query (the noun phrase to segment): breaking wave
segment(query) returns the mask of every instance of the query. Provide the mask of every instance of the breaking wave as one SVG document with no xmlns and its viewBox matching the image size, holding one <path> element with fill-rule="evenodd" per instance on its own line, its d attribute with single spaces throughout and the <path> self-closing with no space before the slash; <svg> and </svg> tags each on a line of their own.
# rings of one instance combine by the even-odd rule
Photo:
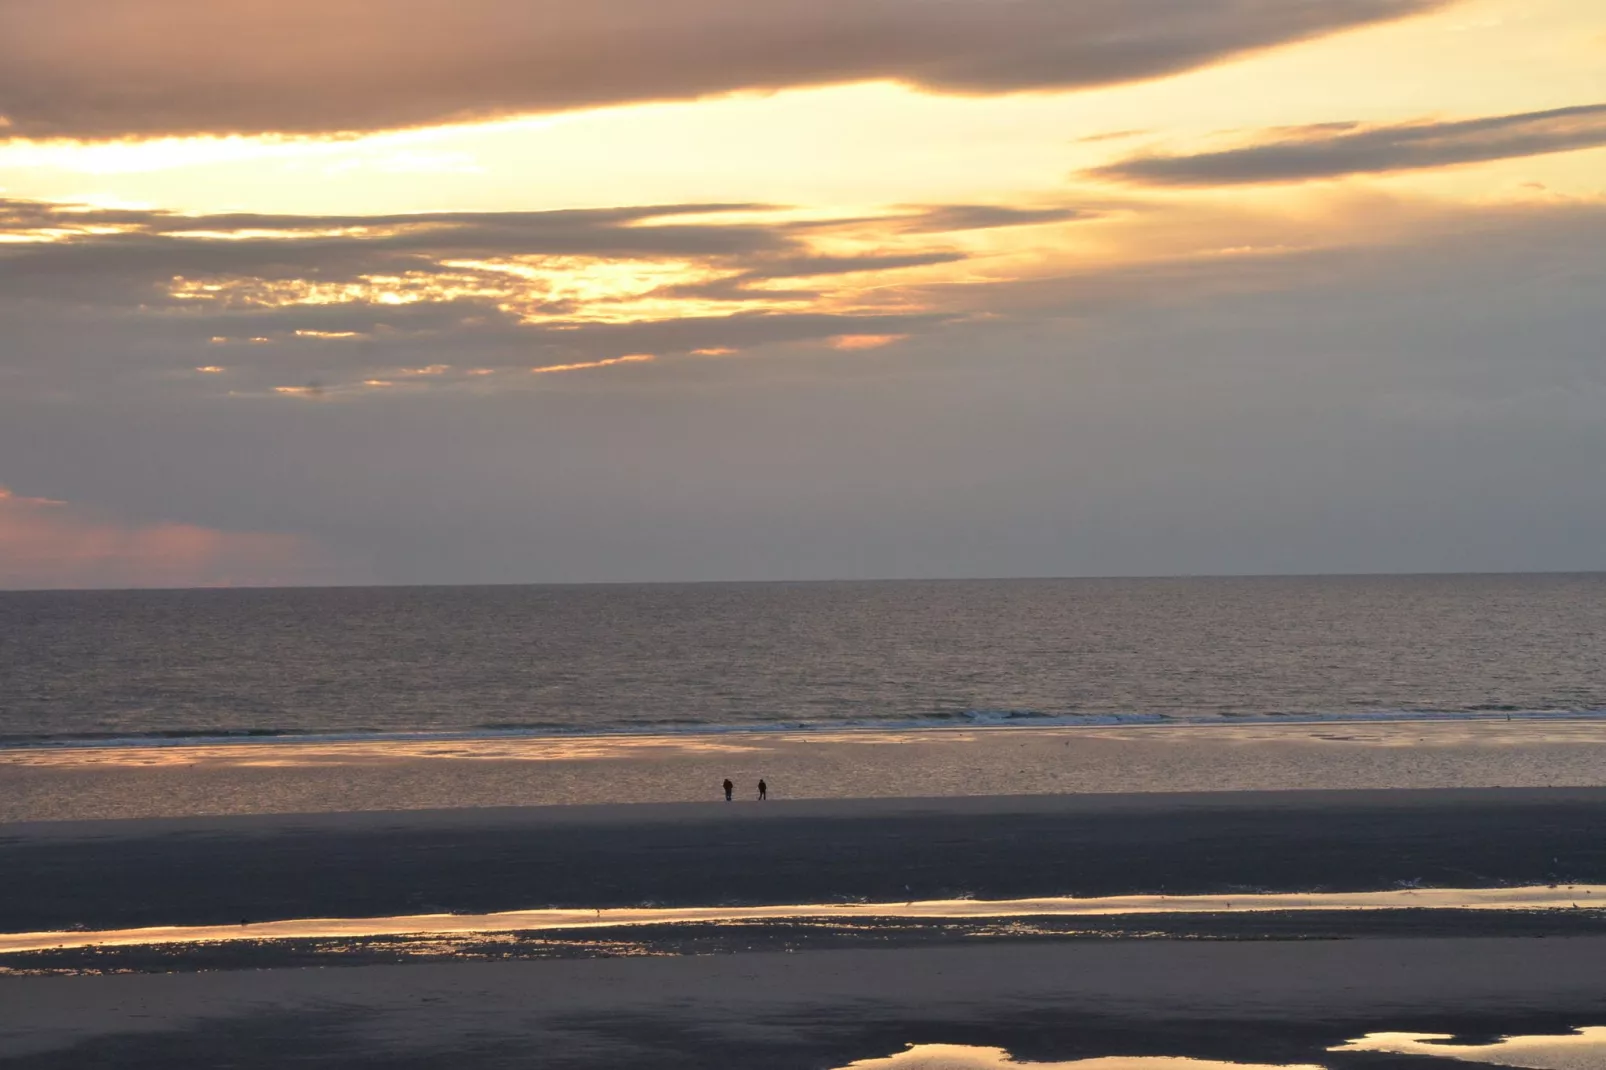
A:
<svg viewBox="0 0 1606 1070">
<path fill-rule="evenodd" d="M 1464 709 L 1391 709 L 1335 712 L 1239 713 L 1058 712 L 1031 710 L 968 710 L 910 715 L 819 720 L 771 719 L 737 723 L 716 723 L 684 718 L 643 719 L 597 727 L 543 722 L 482 724 L 463 728 L 410 730 L 351 728 L 312 731 L 296 728 L 193 729 L 129 733 L 102 732 L 0 735 L 0 751 L 67 748 L 169 747 L 300 743 L 469 741 L 473 740 L 701 736 L 733 734 L 780 734 L 1125 727 L 1187 727 L 1414 722 L 1505 722 L 1606 721 L 1606 708 L 1536 709 L 1490 706 Z"/>
</svg>

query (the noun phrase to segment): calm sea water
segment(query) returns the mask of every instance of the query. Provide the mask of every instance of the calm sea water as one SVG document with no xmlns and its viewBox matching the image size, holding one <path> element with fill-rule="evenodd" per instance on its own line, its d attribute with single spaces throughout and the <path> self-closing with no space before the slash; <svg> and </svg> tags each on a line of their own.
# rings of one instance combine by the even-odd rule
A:
<svg viewBox="0 0 1606 1070">
<path fill-rule="evenodd" d="M 997 581 L 314 590 L 0 593 L 0 745 L 250 734 L 710 731 L 737 727 L 1089 722 L 1277 717 L 1373 717 L 1425 711 L 1461 716 L 1537 711 L 1606 712 L 1606 575 Z"/>
</svg>

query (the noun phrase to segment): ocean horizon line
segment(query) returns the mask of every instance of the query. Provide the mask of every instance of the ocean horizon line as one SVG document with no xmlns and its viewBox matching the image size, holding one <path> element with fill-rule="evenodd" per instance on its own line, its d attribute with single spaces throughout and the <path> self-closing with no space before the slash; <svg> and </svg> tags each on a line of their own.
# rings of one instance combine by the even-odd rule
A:
<svg viewBox="0 0 1606 1070">
<path fill-rule="evenodd" d="M 394 582 L 302 584 L 246 584 L 216 583 L 188 586 L 112 586 L 0 587 L 0 595 L 236 592 L 458 590 L 684 587 L 833 586 L 919 584 L 1132 582 L 1205 581 L 1403 579 L 1606 577 L 1606 568 L 1583 569 L 1347 571 L 1309 572 L 1223 572 L 1042 574 L 873 577 L 641 579 L 594 580 L 541 580 L 494 582 Z"/>
</svg>

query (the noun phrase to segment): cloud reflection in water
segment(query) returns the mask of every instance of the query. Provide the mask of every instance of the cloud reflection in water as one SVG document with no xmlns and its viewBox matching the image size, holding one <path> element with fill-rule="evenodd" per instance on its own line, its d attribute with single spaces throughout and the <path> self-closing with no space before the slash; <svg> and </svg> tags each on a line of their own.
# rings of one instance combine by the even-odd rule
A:
<svg viewBox="0 0 1606 1070">
<path fill-rule="evenodd" d="M 1579 1028 L 1569 1035 L 1508 1036 L 1491 1043 L 1453 1043 L 1457 1038 L 1449 1035 L 1400 1032 L 1372 1033 L 1329 1050 L 1335 1051 L 1359 1051 L 1419 1056 L 1435 1056 L 1461 1061 L 1537 1070 L 1603 1070 L 1606 1066 L 1606 1025 Z"/>
<path fill-rule="evenodd" d="M 1531 1070 L 1601 1070 L 1606 1067 L 1606 1026 L 1590 1026 L 1566 1035 L 1505 1036 L 1488 1043 L 1459 1042 L 1452 1035 L 1400 1032 L 1376 1032 L 1328 1049 L 1333 1052 L 1363 1052 L 1437 1057 Z M 1017 1061 L 1006 1049 L 943 1044 L 917 1044 L 898 1054 L 855 1061 L 840 1070 L 1003 1070 L 1022 1066 L 1039 1070 L 1324 1070 L 1316 1064 L 1272 1065 L 1176 1057 L 1136 1057 L 1114 1056 L 1046 1063 Z"/>
</svg>

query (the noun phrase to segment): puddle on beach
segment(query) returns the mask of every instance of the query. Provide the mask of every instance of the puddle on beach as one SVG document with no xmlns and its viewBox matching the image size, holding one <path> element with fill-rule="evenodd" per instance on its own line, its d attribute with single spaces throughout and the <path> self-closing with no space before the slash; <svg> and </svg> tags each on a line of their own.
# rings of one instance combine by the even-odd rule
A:
<svg viewBox="0 0 1606 1070">
<path fill-rule="evenodd" d="M 1606 1025 L 1579 1028 L 1569 1035 L 1508 1036 L 1486 1043 L 1469 1043 L 1449 1035 L 1396 1032 L 1373 1033 L 1328 1050 L 1427 1056 L 1531 1070 L 1606 1070 Z"/>
<path fill-rule="evenodd" d="M 99 947 L 276 940 L 325 939 L 433 934 L 478 934 L 612 928 L 689 923 L 777 922 L 810 919 L 990 919 L 1167 914 L 1222 914 L 1399 910 L 1559 911 L 1606 909 L 1606 886 L 1568 885 L 1564 886 L 1479 889 L 1406 889 L 1348 893 L 1280 893 L 1177 896 L 1154 895 L 1006 900 L 944 900 L 901 903 L 846 903 L 729 907 L 650 907 L 584 910 L 569 908 L 515 911 L 486 914 L 431 914 L 376 918 L 317 918 L 223 925 L 154 927 L 122 930 L 86 930 L 0 934 L 0 954 Z"/>
<path fill-rule="evenodd" d="M 1313 1064 L 1280 1065 L 1243 1063 L 1176 1057 L 1104 1057 L 1049 1063 L 1016 1061 L 1005 1049 L 941 1044 L 913 1045 L 904 1052 L 887 1057 L 856 1061 L 840 1070 L 1001 1070 L 1026 1067 L 1032 1070 L 1324 1070 Z"/>
<path fill-rule="evenodd" d="M 1398 1032 L 1375 1032 L 1326 1050 L 1333 1052 L 1359 1052 L 1433 1057 L 1529 1070 L 1606 1070 L 1606 1027 L 1584 1027 L 1569 1035 L 1506 1036 L 1484 1043 L 1461 1042 L 1451 1035 Z M 1177 1057 L 1096 1057 L 1056 1062 L 1018 1061 L 1002 1048 L 941 1044 L 918 1044 L 894 1055 L 858 1060 L 838 1070 L 1099 1070 L 1327 1070 L 1321 1063 L 1259 1064 Z"/>
</svg>

